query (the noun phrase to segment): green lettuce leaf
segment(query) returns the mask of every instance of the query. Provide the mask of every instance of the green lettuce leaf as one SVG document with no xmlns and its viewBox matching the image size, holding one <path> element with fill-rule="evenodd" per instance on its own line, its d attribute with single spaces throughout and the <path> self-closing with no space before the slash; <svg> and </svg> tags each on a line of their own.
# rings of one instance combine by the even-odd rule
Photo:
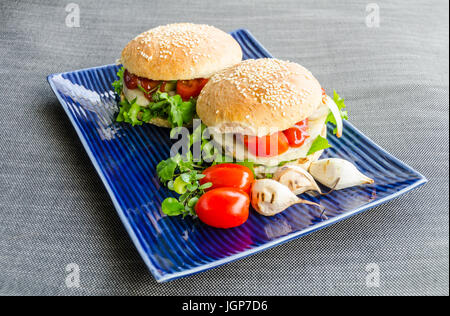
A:
<svg viewBox="0 0 450 316">
<path fill-rule="evenodd" d="M 131 102 L 125 99 L 119 103 L 120 107 L 120 110 L 116 120 L 118 122 L 123 122 L 132 124 L 134 126 L 149 122 L 153 118 L 158 117 L 163 119 L 167 119 L 170 123 L 172 128 L 179 127 L 191 123 L 194 116 L 195 116 L 196 102 L 194 99 L 187 101 L 183 101 L 180 95 L 169 96 L 168 94 L 157 91 L 151 98 L 155 101 L 150 103 L 148 107 L 144 107 L 140 106 L 136 103 L 136 99 Z"/>
<path fill-rule="evenodd" d="M 349 116 L 348 115 L 348 111 L 346 110 L 346 106 L 344 102 L 344 99 L 340 97 L 338 93 L 334 90 L 333 96 L 333 100 L 339 108 L 340 114 L 343 120 L 348 120 Z M 337 124 L 336 119 L 332 113 L 331 110 L 327 116 L 326 123 L 332 123 L 335 127 Z M 337 132 L 337 128 L 334 129 L 334 134 L 338 133 Z"/>
<path fill-rule="evenodd" d="M 327 139 L 319 135 L 315 140 L 312 145 L 310 149 L 307 154 L 308 156 L 318 151 L 332 147 L 329 143 Z"/>
<path fill-rule="evenodd" d="M 131 105 L 128 101 L 124 100 L 119 103 L 120 107 L 119 113 L 116 119 L 117 122 L 125 122 L 125 116 L 128 116 L 128 111 L 130 110 L 131 106 Z"/>
<path fill-rule="evenodd" d="M 307 155 L 310 155 L 318 151 L 332 147 L 329 143 L 327 139 L 320 136 L 318 136 L 312 145 Z M 340 114 L 343 120 L 348 120 L 348 111 L 346 110 L 346 106 L 344 102 L 344 99 L 340 97 L 338 93 L 334 90 L 333 96 L 333 100 L 339 108 Z M 330 110 L 325 123 L 330 123 L 336 126 L 337 124 L 336 119 Z M 337 127 L 334 128 L 334 134 L 338 133 L 337 132 Z"/>
<path fill-rule="evenodd" d="M 141 113 L 142 109 L 137 103 L 136 105 L 136 100 L 134 100 L 128 113 L 132 126 L 138 125 L 142 125 L 143 123 L 143 122 L 139 120 L 138 115 Z"/>
<path fill-rule="evenodd" d="M 119 103 L 120 107 L 119 113 L 116 120 L 118 122 L 123 122 L 132 124 L 134 126 L 150 122 L 150 120 L 157 117 L 168 120 L 172 128 L 179 127 L 191 123 L 196 114 L 196 100 L 192 99 L 184 102 L 179 94 L 171 96 L 165 92 L 161 92 L 158 87 L 157 90 L 152 95 L 151 99 L 153 100 L 148 107 L 142 107 L 137 104 L 135 100 L 131 102 L 127 100 L 124 100 Z M 123 66 L 118 72 L 117 75 L 119 79 L 112 83 L 114 90 L 120 98 L 123 91 L 123 79 L 125 70 Z M 140 90 L 147 94 L 146 90 L 139 86 L 138 87 Z"/>
<path fill-rule="evenodd" d="M 118 80 L 112 83 L 114 90 L 119 97 L 122 93 L 123 89 L 123 80 L 124 72 L 125 70 L 124 67 L 120 68 L 116 75 L 120 78 Z"/>
</svg>

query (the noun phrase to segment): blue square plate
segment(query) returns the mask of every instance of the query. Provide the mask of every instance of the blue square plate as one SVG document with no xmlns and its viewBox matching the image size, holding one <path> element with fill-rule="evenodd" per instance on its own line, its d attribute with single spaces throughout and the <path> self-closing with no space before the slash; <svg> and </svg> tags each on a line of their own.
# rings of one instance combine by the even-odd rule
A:
<svg viewBox="0 0 450 316">
<path fill-rule="evenodd" d="M 330 141 L 334 147 L 325 152 L 325 157 L 339 157 L 351 161 L 362 171 L 376 181 L 375 185 L 348 189 L 310 199 L 325 207 L 328 219 L 324 219 L 316 208 L 303 205 L 293 207 L 274 217 L 263 217 L 253 211 L 247 223 L 237 228 L 225 230 L 211 228 L 194 219 L 164 216 L 160 209 L 161 202 L 172 193 L 160 186 L 154 173 L 157 163 L 169 156 L 171 142 L 167 130 L 148 125 L 136 127 L 114 123 L 115 115 L 118 110 L 111 83 L 116 80 L 117 65 L 110 65 L 85 70 L 49 75 L 48 80 L 73 125 L 104 184 L 127 231 L 151 272 L 158 281 L 166 281 L 197 273 L 244 257 L 305 235 L 381 204 L 425 183 L 424 177 L 379 147 L 350 124 L 345 121 L 345 133 L 339 141 L 330 133 Z M 243 49 L 245 59 L 272 57 L 247 30 L 239 30 L 232 33 Z"/>
</svg>

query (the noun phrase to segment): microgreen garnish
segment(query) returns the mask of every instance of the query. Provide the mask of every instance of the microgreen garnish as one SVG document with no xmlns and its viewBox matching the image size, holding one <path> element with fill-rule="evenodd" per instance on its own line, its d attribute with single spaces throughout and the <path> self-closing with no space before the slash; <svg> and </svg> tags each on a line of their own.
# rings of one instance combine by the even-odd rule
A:
<svg viewBox="0 0 450 316">
<path fill-rule="evenodd" d="M 161 161 L 157 166 L 156 171 L 161 183 L 171 190 L 180 195 L 178 199 L 173 198 L 169 198 L 164 201 L 162 205 L 162 212 L 169 216 L 183 215 L 184 216 L 190 215 L 195 217 L 195 206 L 198 200 L 205 192 L 205 190 L 211 187 L 213 183 L 200 184 L 200 180 L 206 177 L 201 173 L 212 164 L 200 158 L 194 159 L 192 152 L 192 146 L 196 145 L 200 142 L 200 148 L 202 151 L 205 147 L 205 139 L 203 139 L 203 132 L 207 126 L 201 124 L 195 128 L 194 132 L 189 137 L 189 152 L 183 156 L 179 154 L 166 160 Z M 178 132 L 179 127 L 171 130 L 171 136 L 174 137 Z"/>
</svg>

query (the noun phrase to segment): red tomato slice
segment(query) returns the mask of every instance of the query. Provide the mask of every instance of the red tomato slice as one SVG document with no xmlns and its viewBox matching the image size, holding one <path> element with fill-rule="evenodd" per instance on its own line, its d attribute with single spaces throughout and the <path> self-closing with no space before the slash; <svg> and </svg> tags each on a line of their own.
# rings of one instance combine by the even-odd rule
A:
<svg viewBox="0 0 450 316">
<path fill-rule="evenodd" d="M 254 180 L 253 172 L 247 167 L 241 165 L 233 164 L 222 164 L 214 166 L 208 168 L 203 171 L 205 178 L 201 179 L 200 182 L 202 185 L 206 183 L 210 182 L 214 185 L 208 190 L 224 187 L 229 187 L 239 189 L 247 193 L 251 192 L 250 191 L 251 185 Z"/>
<path fill-rule="evenodd" d="M 274 134 L 262 137 L 250 136 L 244 136 L 243 141 L 249 152 L 256 156 L 263 157 L 272 157 L 280 155 L 286 152 L 289 148 L 289 142 L 287 138 L 283 132 L 279 132 Z"/>
<path fill-rule="evenodd" d="M 326 104 L 327 102 L 327 96 L 326 92 L 324 88 L 322 88 L 322 100 L 323 104 Z"/>
<path fill-rule="evenodd" d="M 296 123 L 296 126 L 298 126 L 303 129 L 308 129 L 309 127 L 309 120 L 308 118 L 300 122 Z"/>
<path fill-rule="evenodd" d="M 181 96 L 184 101 L 188 101 L 191 97 L 194 98 L 198 97 L 201 91 L 208 81 L 208 79 L 195 79 L 193 80 L 179 80 L 177 83 L 177 93 Z"/>
<path fill-rule="evenodd" d="M 144 78 L 139 78 L 139 83 L 142 88 L 146 91 L 147 91 L 147 94 L 145 94 L 146 98 L 150 100 L 152 100 L 152 95 L 150 92 L 156 88 L 160 83 L 159 81 L 156 81 Z"/>
<path fill-rule="evenodd" d="M 298 123 L 293 127 L 289 129 L 288 129 L 283 132 L 287 138 L 290 146 L 296 148 L 301 147 L 304 143 L 310 136 L 308 132 L 308 119 L 305 120 Z"/>
<path fill-rule="evenodd" d="M 207 83 L 208 83 L 209 79 L 205 78 L 200 78 L 202 79 L 197 79 L 199 82 L 199 90 L 198 94 L 200 94 L 201 90 L 204 88 Z"/>
<path fill-rule="evenodd" d="M 145 89 L 148 92 L 156 88 L 160 83 L 159 81 L 156 81 L 144 78 L 139 78 L 140 83 L 141 87 Z"/>
<path fill-rule="evenodd" d="M 246 193 L 238 189 L 232 188 L 218 188 L 207 192 L 200 198 L 195 207 L 196 213 L 201 221 L 210 226 L 218 228 L 230 228 L 239 226 L 247 221 L 249 214 L 250 198 Z"/>
<path fill-rule="evenodd" d="M 138 77 L 132 74 L 127 70 L 125 70 L 124 75 L 124 80 L 125 84 L 128 89 L 137 89 L 138 85 Z"/>
</svg>

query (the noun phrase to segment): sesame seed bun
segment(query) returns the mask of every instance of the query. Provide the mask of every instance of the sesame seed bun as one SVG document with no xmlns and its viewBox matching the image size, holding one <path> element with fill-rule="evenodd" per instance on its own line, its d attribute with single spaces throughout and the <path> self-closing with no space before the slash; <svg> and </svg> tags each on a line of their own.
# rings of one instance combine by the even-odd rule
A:
<svg viewBox="0 0 450 316">
<path fill-rule="evenodd" d="M 129 72 L 138 76 L 154 80 L 168 81 L 175 80 L 188 80 L 200 78 L 209 78 L 216 72 L 239 63 L 242 59 L 242 51 L 238 43 L 228 34 L 212 26 L 191 24 L 185 23 L 162 26 L 152 29 L 139 35 L 128 44 L 124 49 L 121 56 L 121 63 Z"/>
<path fill-rule="evenodd" d="M 322 103 L 322 92 L 321 85 L 309 71 L 298 64 L 274 59 L 259 59 L 255 60 L 248 60 L 230 68 L 224 70 L 214 75 L 203 89 L 197 101 L 197 112 L 201 120 L 209 127 L 214 128 L 215 133 L 237 133 L 255 136 L 264 136 L 278 131 L 282 131 L 311 116 Z"/>
</svg>

